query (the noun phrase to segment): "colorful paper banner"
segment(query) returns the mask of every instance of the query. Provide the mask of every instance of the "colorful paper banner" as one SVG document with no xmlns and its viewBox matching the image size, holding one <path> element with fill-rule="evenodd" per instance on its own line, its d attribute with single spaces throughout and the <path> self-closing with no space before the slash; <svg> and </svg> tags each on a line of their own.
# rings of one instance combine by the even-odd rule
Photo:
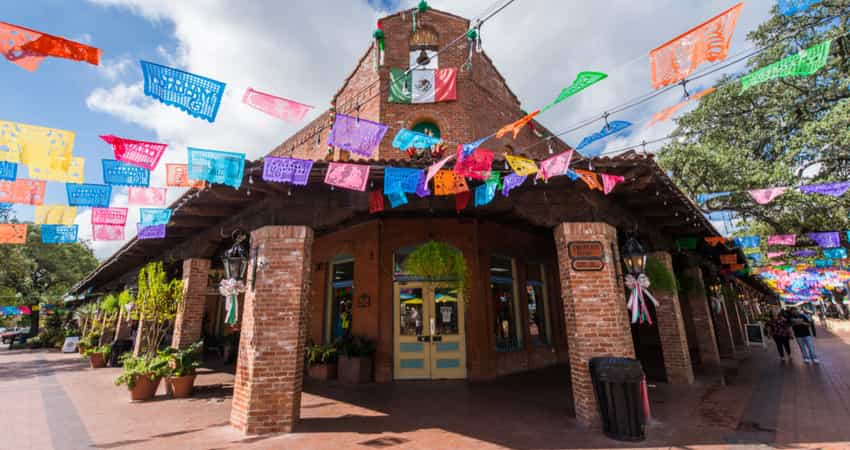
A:
<svg viewBox="0 0 850 450">
<path fill-rule="evenodd" d="M 784 256 L 787 253 L 785 252 L 768 252 L 767 255 L 769 259 L 779 258 Z"/>
<path fill-rule="evenodd" d="M 41 225 L 40 230 L 42 243 L 47 244 L 58 244 L 75 243 L 78 239 L 78 225 Z"/>
<path fill-rule="evenodd" d="M 314 162 L 311 160 L 283 157 L 265 157 L 263 160 L 263 172 L 262 177 L 264 181 L 268 181 L 282 183 L 290 183 L 296 185 L 306 185 Z"/>
<path fill-rule="evenodd" d="M 206 186 L 205 181 L 201 180 L 189 180 L 188 164 L 184 164 L 174 163 L 176 164 L 166 163 L 166 173 L 167 177 L 166 182 L 166 187 L 182 187 L 200 189 L 202 189 Z"/>
<path fill-rule="evenodd" d="M 625 181 L 625 179 L 623 176 L 613 175 L 603 173 L 599 173 L 603 183 L 603 191 L 605 195 L 608 195 L 616 186 L 618 184 Z"/>
<path fill-rule="evenodd" d="M 768 245 L 774 245 L 795 246 L 796 242 L 797 234 L 784 234 L 782 235 L 772 235 L 768 237 Z"/>
<path fill-rule="evenodd" d="M 116 160 L 150 170 L 154 170 L 167 147 L 167 144 L 134 140 L 130 139 L 122 138 L 112 135 L 101 135 L 100 138 L 112 146 Z"/>
<path fill-rule="evenodd" d="M 817 253 L 815 250 L 807 249 L 800 249 L 802 250 L 797 250 L 793 252 L 792 253 L 793 256 L 800 257 L 813 257 L 817 255 Z"/>
<path fill-rule="evenodd" d="M 573 152 L 573 150 L 568 150 L 552 156 L 544 160 L 540 164 L 540 168 L 537 177 L 546 180 L 556 176 L 565 175 L 569 169 Z"/>
<path fill-rule="evenodd" d="M 596 173 L 590 171 L 575 169 L 574 172 L 579 175 L 581 179 L 587 186 L 590 190 L 594 190 L 604 191 L 603 186 L 599 182 Z"/>
<path fill-rule="evenodd" d="M 514 122 L 507 125 L 499 129 L 496 133 L 496 138 L 502 138 L 506 133 L 513 132 L 513 139 L 516 139 L 519 133 L 524 126 L 532 121 L 532 120 L 542 111 L 538 110 L 528 114 Z"/>
<path fill-rule="evenodd" d="M 839 247 L 837 248 L 831 248 L 823 250 L 823 257 L 831 259 L 843 259 L 847 258 L 847 249 Z"/>
<path fill-rule="evenodd" d="M 66 183 L 66 192 L 69 205 L 74 206 L 102 207 L 105 208 L 109 206 L 111 195 L 111 185 Z"/>
<path fill-rule="evenodd" d="M 255 90 L 249 87 L 246 91 L 243 96 L 242 102 L 249 106 L 281 120 L 293 124 L 301 122 L 305 115 L 314 107 L 276 96 Z"/>
<path fill-rule="evenodd" d="M 166 200 L 167 188 L 143 187 L 130 187 L 128 190 L 128 204 L 132 205 L 151 206 L 165 206 Z"/>
<path fill-rule="evenodd" d="M 206 120 L 211 123 L 215 121 L 225 87 L 225 83 L 195 74 L 145 61 L 140 61 L 144 79 L 144 94 L 150 96 L 167 105 L 175 106 L 192 116 Z"/>
<path fill-rule="evenodd" d="M 37 55 L 42 58 L 49 56 L 77 61 L 86 62 L 93 65 L 99 65 L 100 60 L 101 50 L 97 48 L 56 36 L 32 30 L 25 30 L 31 33 L 33 39 L 28 39 L 20 45 L 18 52 L 24 55 Z M 30 64 L 25 64 L 20 66 L 32 71 L 37 67 L 37 63 L 31 70 L 27 66 Z M 21 29 L 24 27 L 15 27 Z"/>
<path fill-rule="evenodd" d="M 120 225 L 92 224 L 92 232 L 93 240 L 98 241 L 124 241 L 124 235 L 125 225 Z"/>
<path fill-rule="evenodd" d="M 681 81 L 691 74 L 697 67 L 704 63 L 719 61 L 726 58 L 738 17 L 743 6 L 742 2 L 654 49 L 650 53 L 651 74 L 652 84 L 655 89 Z"/>
<path fill-rule="evenodd" d="M 455 196 L 455 207 L 458 214 L 464 209 L 468 206 L 469 202 L 472 197 L 472 193 L 468 190 L 466 191 L 458 192 Z"/>
<path fill-rule="evenodd" d="M 499 183 L 493 183 L 489 182 L 480 185 L 475 189 L 474 196 L 474 207 L 484 206 L 490 203 L 495 198 L 495 194 Z"/>
<path fill-rule="evenodd" d="M 714 192 L 716 193 L 697 194 L 696 199 L 697 205 L 702 205 L 713 199 L 717 198 L 731 195 L 731 192 Z"/>
<path fill-rule="evenodd" d="M 418 188 L 419 183 L 422 170 L 409 168 L 385 167 L 384 172 L 384 184 L 383 191 L 385 195 L 411 193 L 416 193 Z"/>
<path fill-rule="evenodd" d="M 840 197 L 850 189 L 850 181 L 842 181 L 838 182 L 834 182 L 801 186 L 800 191 L 806 194 L 818 194 L 836 197 Z"/>
<path fill-rule="evenodd" d="M 502 196 L 508 197 L 510 191 L 524 183 L 529 176 L 521 176 L 514 173 L 510 173 L 505 176 L 502 181 Z"/>
<path fill-rule="evenodd" d="M 73 225 L 76 218 L 77 208 L 63 205 L 40 205 L 35 207 L 35 224 L 52 224 Z"/>
<path fill-rule="evenodd" d="M 607 74 L 599 72 L 583 71 L 576 76 L 576 78 L 569 87 L 563 89 L 556 99 L 544 107 L 541 112 L 544 112 L 565 99 L 574 95 L 592 85 L 608 77 Z"/>
<path fill-rule="evenodd" d="M 456 154 L 450 154 L 439 161 L 429 166 L 426 173 L 426 181 L 425 179 L 426 184 L 437 174 L 448 161 L 457 156 Z"/>
<path fill-rule="evenodd" d="M 709 237 L 704 237 L 705 242 L 712 247 L 715 247 L 720 244 L 724 244 L 726 242 L 726 238 L 721 236 L 713 236 Z"/>
<path fill-rule="evenodd" d="M 650 128 L 656 124 L 670 119 L 675 113 L 692 101 L 695 101 L 709 94 L 713 93 L 717 88 L 708 88 L 690 96 L 684 100 L 676 104 L 654 114 L 651 121 L 646 128 Z"/>
<path fill-rule="evenodd" d="M 47 56 L 39 54 L 26 52 L 23 48 L 24 45 L 37 39 L 43 35 L 36 31 L 3 22 L 0 22 L 0 53 L 9 61 L 31 72 L 36 70 L 42 61 Z"/>
<path fill-rule="evenodd" d="M 162 225 L 167 225 L 172 215 L 172 210 L 168 208 L 140 208 L 140 219 L 139 224 L 143 226 Z"/>
<path fill-rule="evenodd" d="M 396 208 L 408 204 L 408 199 L 405 193 L 399 192 L 393 192 L 386 195 L 389 200 L 390 204 L 390 208 Z"/>
<path fill-rule="evenodd" d="M 439 196 L 443 196 L 457 194 L 463 192 L 468 192 L 469 188 L 464 177 L 451 170 L 441 170 L 434 176 L 434 195 Z"/>
<path fill-rule="evenodd" d="M 27 224 L 20 224 L 0 223 L 0 244 L 25 244 L 27 235 Z"/>
<path fill-rule="evenodd" d="M 756 203 L 764 205 L 769 203 L 782 194 L 788 189 L 784 187 L 779 187 L 775 188 L 752 190 L 747 191 Z"/>
<path fill-rule="evenodd" d="M 384 211 L 384 200 L 382 192 L 379 190 L 370 191 L 369 198 L 369 210 L 370 214 L 373 214 Z"/>
<path fill-rule="evenodd" d="M 404 151 L 411 147 L 422 149 L 427 149 L 441 142 L 441 138 L 432 137 L 422 133 L 404 129 L 400 129 L 394 138 L 392 144 L 393 147 Z"/>
<path fill-rule="evenodd" d="M 575 149 L 576 150 L 580 150 L 595 142 L 620 132 L 630 127 L 632 123 L 625 121 L 612 121 L 601 129 L 600 131 L 585 137 Z"/>
<path fill-rule="evenodd" d="M 145 226 L 141 224 L 137 224 L 137 239 L 141 240 L 156 239 L 162 239 L 166 237 L 166 224 L 153 225 Z"/>
<path fill-rule="evenodd" d="M 538 172 L 538 165 L 531 159 L 505 153 L 504 156 L 507 162 L 515 174 L 519 176 L 525 176 L 532 175 Z"/>
<path fill-rule="evenodd" d="M 6 121 L 0 121 L 0 160 L 17 163 L 23 163 L 29 165 L 30 178 L 43 177 L 51 170 L 67 171 L 73 151 L 75 136 L 74 132 L 58 129 Z"/>
<path fill-rule="evenodd" d="M 760 246 L 760 236 L 744 236 L 742 237 L 738 237 L 734 238 L 734 242 L 735 246 L 742 248 L 754 248 Z"/>
<path fill-rule="evenodd" d="M 118 225 L 125 226 L 128 214 L 128 208 L 115 207 L 105 208 L 93 207 L 91 213 L 91 223 L 101 225 Z"/>
<path fill-rule="evenodd" d="M 371 157 L 383 138 L 386 132 L 388 127 L 383 124 L 338 113 L 336 113 L 333 125 L 328 138 L 328 144 L 332 145 L 365 157 Z"/>
<path fill-rule="evenodd" d="M 463 144 L 462 146 L 463 150 L 462 153 L 465 157 L 469 155 L 476 149 L 481 145 L 492 137 L 492 135 L 477 140 L 470 143 Z"/>
<path fill-rule="evenodd" d="M 810 232 L 805 235 L 814 241 L 822 248 L 834 248 L 840 246 L 840 236 L 838 232 Z"/>
<path fill-rule="evenodd" d="M 150 170 L 134 165 L 115 160 L 107 159 L 102 159 L 102 166 L 104 184 L 122 186 L 128 186 L 147 187 L 150 183 Z"/>
<path fill-rule="evenodd" d="M 15 181 L 17 177 L 17 164 L 4 161 L 0 161 L 0 180 Z"/>
<path fill-rule="evenodd" d="M 193 180 L 203 180 L 208 182 L 229 185 L 235 189 L 239 189 L 244 175 L 245 157 L 245 153 L 239 153 L 188 147 L 188 158 L 189 178 Z"/>
<path fill-rule="evenodd" d="M 772 80 L 780 78 L 795 77 L 803 77 L 812 75 L 826 65 L 830 52 L 832 40 L 827 40 L 822 42 L 755 71 L 743 77 L 741 93 L 756 85 Z"/>
<path fill-rule="evenodd" d="M 331 162 L 328 166 L 324 182 L 329 185 L 357 191 L 365 191 L 366 186 L 369 176 L 370 166 L 357 164 Z"/>
<path fill-rule="evenodd" d="M 10 203 L 39 205 L 43 204 L 45 195 L 46 182 L 42 180 L 17 179 L 14 181 L 0 181 L 0 203 Z"/>
<path fill-rule="evenodd" d="M 490 175 L 494 156 L 494 152 L 482 148 L 478 148 L 469 155 L 463 155 L 462 146 L 459 145 L 457 150 L 458 154 L 458 159 L 454 167 L 454 172 L 460 176 L 473 179 L 482 180 L 488 179 Z"/>
<path fill-rule="evenodd" d="M 818 3 L 822 0 L 778 0 L 778 4 L 779 12 L 785 16 L 789 16 L 806 10 L 813 5 Z"/>
</svg>

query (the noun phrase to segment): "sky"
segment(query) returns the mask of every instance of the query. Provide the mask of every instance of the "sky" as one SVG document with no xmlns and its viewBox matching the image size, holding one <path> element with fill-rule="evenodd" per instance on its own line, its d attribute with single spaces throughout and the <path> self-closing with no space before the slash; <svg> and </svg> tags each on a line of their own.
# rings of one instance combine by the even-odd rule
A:
<svg viewBox="0 0 850 450">
<path fill-rule="evenodd" d="M 101 66 L 53 58 L 46 59 L 34 74 L 0 60 L 0 97 L 5 107 L 0 119 L 74 131 L 76 136 L 74 155 L 86 157 L 86 182 L 102 183 L 100 159 L 113 158 L 111 147 L 97 137 L 103 134 L 166 143 L 170 145 L 151 180 L 151 186 L 165 186 L 165 162 L 186 162 L 186 146 L 241 152 L 258 159 L 298 129 L 241 104 L 241 94 L 249 87 L 316 106 L 305 123 L 325 109 L 338 87 L 370 44 L 376 18 L 416 5 L 419 0 L 324 0 L 275 2 L 251 0 L 28 0 L 4 11 L 3 21 L 79 41 L 102 49 Z M 736 0 L 516 0 L 482 27 L 483 47 L 528 111 L 549 102 L 583 70 L 608 72 L 609 78 L 538 117 L 539 121 L 554 132 L 562 131 L 635 97 L 651 92 L 648 51 L 734 5 Z M 144 96 L 139 60 L 147 60 L 204 75 L 228 83 L 218 118 L 212 125 Z M 610 119 L 633 121 L 633 129 L 607 140 L 594 150 L 615 149 L 667 135 L 674 127 L 673 121 L 646 127 L 651 114 L 681 101 L 682 91 L 674 90 Z M 748 0 L 735 30 L 730 55 L 752 47 L 745 35 L 768 18 L 774 0 Z M 430 6 L 472 19 L 489 10 L 496 0 L 430 0 Z M 49 182 L 46 204 L 66 204 L 64 184 Z M 116 251 L 124 242 L 90 242 L 98 259 Z M 602 121 L 563 137 L 573 147 L 586 135 L 600 130 Z M 79 210 L 80 239 L 91 240 L 90 211 Z M 32 220 L 35 207 L 16 204 L 15 215 L 22 220 Z M 139 208 L 130 208 L 126 238 L 134 236 Z M 116 189 L 112 205 L 126 204 L 126 192 Z M 715 76 L 689 87 L 692 93 L 711 84 Z M 170 188 L 168 202 L 178 198 L 182 190 Z M 726 74 L 745 69 L 744 63 L 727 69 Z"/>
</svg>

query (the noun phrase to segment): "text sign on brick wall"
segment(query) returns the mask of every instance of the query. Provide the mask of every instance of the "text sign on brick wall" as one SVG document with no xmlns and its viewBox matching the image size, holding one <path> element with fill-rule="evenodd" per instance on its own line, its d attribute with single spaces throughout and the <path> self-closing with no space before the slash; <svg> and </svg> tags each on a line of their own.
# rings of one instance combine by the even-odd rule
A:
<svg viewBox="0 0 850 450">
<path fill-rule="evenodd" d="M 568 244 L 568 252 L 573 270 L 578 271 L 601 271 L 604 267 L 604 248 L 601 242 L 595 241 L 575 241 Z"/>
</svg>

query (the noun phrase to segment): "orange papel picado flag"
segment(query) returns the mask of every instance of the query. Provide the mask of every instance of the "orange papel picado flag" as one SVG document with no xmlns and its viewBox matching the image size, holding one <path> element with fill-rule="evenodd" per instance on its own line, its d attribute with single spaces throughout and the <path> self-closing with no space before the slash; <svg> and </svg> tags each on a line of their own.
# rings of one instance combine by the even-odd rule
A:
<svg viewBox="0 0 850 450">
<path fill-rule="evenodd" d="M 513 132 L 513 138 L 516 139 L 516 138 L 523 127 L 534 119 L 540 112 L 539 110 L 533 112 L 510 124 L 506 125 L 497 131 L 496 138 L 500 138 L 509 132 Z"/>
<path fill-rule="evenodd" d="M 725 11 L 681 35 L 654 49 L 650 52 L 651 74 L 653 87 L 657 89 L 664 86 L 676 83 L 684 79 L 703 63 L 724 60 L 728 55 L 729 47 L 735 27 L 743 5 L 741 2 Z"/>
<path fill-rule="evenodd" d="M 592 190 L 597 189 L 595 190 L 603 191 L 603 186 L 599 182 L 596 173 L 589 171 L 575 169 L 574 172 L 577 173 L 588 187 L 588 188 Z"/>
</svg>

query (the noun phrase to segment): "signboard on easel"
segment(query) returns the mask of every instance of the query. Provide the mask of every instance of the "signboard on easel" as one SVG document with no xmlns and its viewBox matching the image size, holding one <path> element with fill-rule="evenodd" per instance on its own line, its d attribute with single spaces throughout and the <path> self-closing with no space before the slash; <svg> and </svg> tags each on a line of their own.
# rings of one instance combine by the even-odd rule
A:
<svg viewBox="0 0 850 450">
<path fill-rule="evenodd" d="M 765 349 L 766 345 L 765 338 L 763 331 L 763 325 L 759 322 L 754 323 L 750 323 L 746 324 L 746 336 L 748 345 L 755 346 L 760 346 Z"/>
</svg>

